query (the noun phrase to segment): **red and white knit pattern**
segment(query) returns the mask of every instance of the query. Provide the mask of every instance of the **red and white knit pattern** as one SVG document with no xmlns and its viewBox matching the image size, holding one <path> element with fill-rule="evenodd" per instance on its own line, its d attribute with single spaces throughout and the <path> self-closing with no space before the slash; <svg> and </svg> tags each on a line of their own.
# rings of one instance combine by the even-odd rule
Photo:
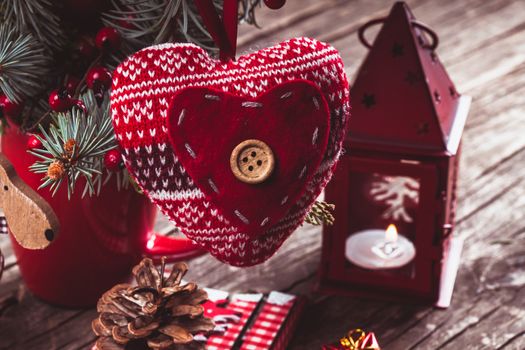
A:
<svg viewBox="0 0 525 350">
<path fill-rule="evenodd" d="M 180 229 L 187 236 L 219 259 L 232 265 L 247 266 L 262 262 L 270 257 L 284 241 L 302 222 L 309 208 L 329 180 L 341 150 L 341 144 L 349 114 L 349 95 L 348 84 L 341 59 L 336 49 L 326 44 L 307 38 L 296 38 L 225 63 L 210 58 L 204 50 L 192 44 L 164 44 L 143 49 L 129 58 L 118 67 L 114 73 L 111 100 L 112 117 L 117 138 L 123 150 L 126 166 L 141 188 Z M 253 98 L 281 83 L 299 79 L 309 80 L 318 86 L 324 95 L 331 112 L 330 136 L 326 154 L 319 168 L 308 185 L 301 199 L 293 205 L 285 217 L 255 239 L 240 230 L 221 215 L 220 208 L 216 207 L 193 182 L 172 150 L 167 129 L 168 108 L 173 95 L 180 90 L 190 86 L 203 86 L 222 90 L 242 97 Z"/>
</svg>

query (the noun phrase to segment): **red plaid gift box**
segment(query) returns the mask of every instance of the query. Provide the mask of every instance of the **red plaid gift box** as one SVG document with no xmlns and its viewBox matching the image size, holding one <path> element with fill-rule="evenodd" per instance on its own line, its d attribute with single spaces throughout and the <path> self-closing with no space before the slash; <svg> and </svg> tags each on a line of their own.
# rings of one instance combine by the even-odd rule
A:
<svg viewBox="0 0 525 350">
<path fill-rule="evenodd" d="M 241 350 L 278 350 L 285 349 L 297 324 L 298 318 L 303 306 L 303 300 L 295 296 L 278 292 L 272 292 L 266 296 L 257 293 L 249 294 L 236 294 L 228 298 L 228 293 L 221 291 L 207 289 L 210 300 L 204 305 L 208 316 L 213 318 L 217 324 L 217 334 L 210 336 L 206 341 L 206 349 L 213 350 L 236 349 Z"/>
<path fill-rule="evenodd" d="M 213 335 L 208 338 L 206 348 L 209 350 L 220 350 L 233 349 L 234 345 L 240 341 L 240 337 L 263 297 L 263 294 L 237 294 L 228 299 L 228 293 L 216 290 L 206 289 L 210 300 L 204 305 L 205 307 L 207 316 L 213 318 L 217 325 L 217 335 Z"/>
<path fill-rule="evenodd" d="M 260 311 L 252 325 L 247 331 L 244 337 L 240 350 L 261 350 L 270 349 L 274 350 L 281 349 L 285 349 L 296 326 L 299 314 L 298 309 L 302 307 L 302 303 L 299 302 L 295 296 L 278 292 L 271 292 L 260 309 Z"/>
</svg>

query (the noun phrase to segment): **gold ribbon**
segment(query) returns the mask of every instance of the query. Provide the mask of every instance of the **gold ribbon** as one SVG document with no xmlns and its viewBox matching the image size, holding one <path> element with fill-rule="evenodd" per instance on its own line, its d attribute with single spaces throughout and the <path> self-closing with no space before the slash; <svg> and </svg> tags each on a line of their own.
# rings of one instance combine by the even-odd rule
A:
<svg viewBox="0 0 525 350">
<path fill-rule="evenodd" d="M 367 333 L 361 329 L 357 328 L 349 331 L 346 337 L 340 338 L 340 344 L 344 350 L 380 350 L 379 346 L 377 342 L 373 333 Z"/>
<path fill-rule="evenodd" d="M 361 344 L 365 337 L 366 337 L 366 333 L 361 329 L 357 328 L 359 329 L 354 329 L 349 331 L 346 337 L 341 338 L 340 343 L 343 347 L 346 350 L 361 350 Z"/>
</svg>

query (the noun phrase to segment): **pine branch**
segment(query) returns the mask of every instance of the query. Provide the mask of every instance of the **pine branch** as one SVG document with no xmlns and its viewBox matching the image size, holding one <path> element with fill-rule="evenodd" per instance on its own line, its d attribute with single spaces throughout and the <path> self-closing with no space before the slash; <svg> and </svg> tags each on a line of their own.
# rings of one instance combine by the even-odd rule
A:
<svg viewBox="0 0 525 350">
<path fill-rule="evenodd" d="M 35 95 L 42 90 L 42 81 L 47 73 L 47 68 L 49 61 L 40 43 L 30 34 L 19 34 L 10 22 L 5 22 L 0 25 L 0 88 L 10 101 L 19 102 L 27 97 Z"/>
<path fill-rule="evenodd" d="M 34 135 L 42 142 L 43 148 L 28 151 L 40 159 L 30 166 L 32 172 L 44 174 L 40 188 L 49 187 L 54 195 L 62 184 L 66 183 L 69 197 L 74 193 L 76 182 L 83 177 L 86 183 L 83 194 L 98 194 L 102 188 L 104 170 L 103 157 L 106 152 L 116 147 L 113 129 L 109 112 L 109 104 L 108 93 L 100 108 L 93 93 L 91 90 L 81 97 L 87 108 L 87 115 L 78 109 L 54 115 L 53 121 L 47 130 L 39 124 L 41 135 Z"/>
<path fill-rule="evenodd" d="M 115 27 L 120 31 L 131 53 L 146 46 L 167 42 L 188 42 L 196 44 L 210 51 L 217 51 L 211 37 L 205 28 L 192 0 L 152 0 L 148 1 L 140 0 L 112 0 L 113 10 L 103 14 L 103 20 L 106 25 Z M 251 24 L 255 24 L 254 10 L 260 4 L 260 0 L 239 0 L 239 21 Z M 217 9 L 218 13 L 222 13 L 223 0 L 213 0 L 214 5 Z"/>
<path fill-rule="evenodd" d="M 255 15 L 255 9 L 261 6 L 261 0 L 239 0 L 239 22 L 248 24 L 258 26 Z"/>
<path fill-rule="evenodd" d="M 47 49 L 54 50 L 64 48 L 66 38 L 60 26 L 60 18 L 55 14 L 56 10 L 50 0 L 1 0 L 0 11 L 3 15 L 3 21 L 11 21 L 16 29 L 18 33 L 32 33 Z"/>
</svg>

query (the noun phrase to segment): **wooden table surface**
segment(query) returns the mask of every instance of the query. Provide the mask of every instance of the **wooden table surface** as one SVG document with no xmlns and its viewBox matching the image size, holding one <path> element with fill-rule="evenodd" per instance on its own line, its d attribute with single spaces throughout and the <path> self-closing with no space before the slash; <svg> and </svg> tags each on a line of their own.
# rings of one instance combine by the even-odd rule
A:
<svg viewBox="0 0 525 350">
<path fill-rule="evenodd" d="M 452 305 L 448 310 L 438 310 L 431 307 L 321 295 L 312 292 L 320 257 L 321 234 L 319 228 L 306 225 L 295 233 L 272 259 L 259 266 L 243 269 L 225 266 L 207 255 L 190 261 L 190 278 L 205 286 L 233 291 L 257 290 L 262 291 L 277 290 L 308 295 L 310 300 L 290 349 L 319 349 L 321 344 L 336 340 L 351 328 L 362 327 L 375 332 L 383 349 L 525 349 L 525 44 L 525 0 L 414 0 L 408 2 L 417 18 L 434 28 L 440 37 L 439 55 L 460 92 L 474 97 L 464 137 L 464 152 L 462 157 L 456 234 L 466 239 Z M 359 26 L 370 19 L 387 14 L 392 2 L 379 0 L 288 0 L 288 4 L 276 13 L 265 9 L 259 12 L 260 29 L 240 27 L 240 53 L 260 48 L 292 36 L 310 36 L 332 43 L 342 53 L 351 81 L 367 50 L 358 43 L 356 32 Z M 95 310 L 75 310 L 52 307 L 34 298 L 25 288 L 7 238 L 2 236 L 0 243 L 7 260 L 7 268 L 0 284 L 0 349 L 88 349 L 95 340 L 89 324 L 96 314 Z M 8 323 L 20 332 L 6 332 Z M 161 219 L 158 226 L 166 226 Z"/>
</svg>

